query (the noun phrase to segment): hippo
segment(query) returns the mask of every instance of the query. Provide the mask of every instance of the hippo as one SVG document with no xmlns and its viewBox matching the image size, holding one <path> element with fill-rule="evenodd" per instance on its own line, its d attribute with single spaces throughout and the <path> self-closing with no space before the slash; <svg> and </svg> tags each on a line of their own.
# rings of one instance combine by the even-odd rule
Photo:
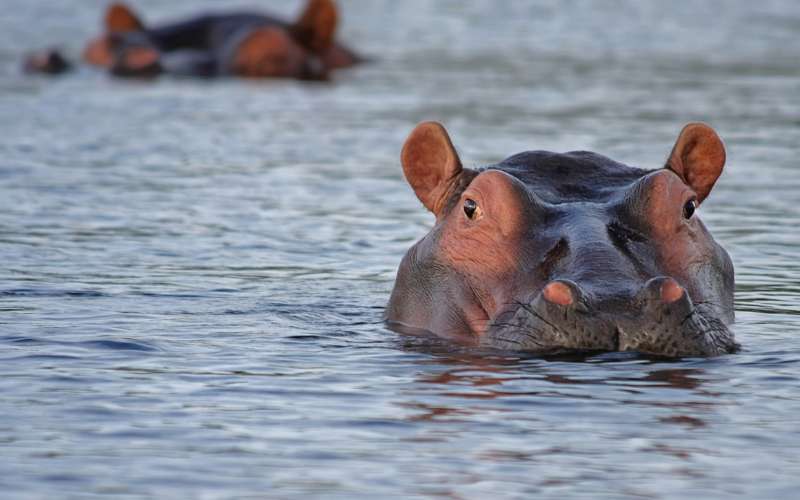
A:
<svg viewBox="0 0 800 500">
<path fill-rule="evenodd" d="M 338 19 L 338 10 L 333 0 L 309 0 L 299 18 L 293 22 L 285 22 L 274 17 L 254 12 L 236 12 L 201 15 L 177 22 L 149 27 L 126 5 L 119 3 L 109 5 L 104 17 L 104 33 L 89 41 L 82 54 L 83 61 L 90 65 L 106 69 L 116 76 L 129 77 L 150 77 L 162 74 L 205 77 L 224 76 L 294 78 L 304 80 L 327 80 L 333 70 L 350 67 L 363 60 L 351 50 L 334 40 Z M 56 73 L 64 71 L 68 66 L 56 67 L 49 60 L 55 57 L 66 60 L 53 49 L 27 57 L 24 66 L 28 72 Z"/>
<path fill-rule="evenodd" d="M 444 126 L 430 121 L 417 126 L 406 140 L 400 156 L 404 175 L 419 200 L 436 217 L 432 229 L 408 250 L 401 262 L 384 318 L 390 330 L 413 334 L 433 334 L 465 345 L 546 354 L 633 351 L 645 355 L 669 357 L 712 356 L 735 352 L 739 348 L 729 327 L 734 321 L 734 269 L 728 253 L 714 240 L 697 213 L 722 172 L 726 158 L 724 143 L 713 129 L 704 123 L 690 123 L 682 129 L 664 167 L 656 169 L 630 167 L 594 152 L 577 151 L 560 154 L 546 151 L 523 152 L 482 168 L 464 168 Z"/>
<path fill-rule="evenodd" d="M 57 75 L 69 71 L 72 65 L 62 54 L 57 48 L 51 48 L 46 50 L 33 53 L 26 57 L 23 64 L 23 70 L 27 73 L 39 73 L 53 75 Z"/>
</svg>

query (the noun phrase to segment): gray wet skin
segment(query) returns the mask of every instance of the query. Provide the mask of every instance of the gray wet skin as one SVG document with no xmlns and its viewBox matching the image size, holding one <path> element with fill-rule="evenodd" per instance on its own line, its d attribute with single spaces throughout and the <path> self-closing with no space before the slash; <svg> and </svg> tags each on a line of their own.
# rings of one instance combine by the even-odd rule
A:
<svg viewBox="0 0 800 500">
<path fill-rule="evenodd" d="M 724 168 L 726 149 L 711 127 L 696 122 L 683 128 L 663 168 L 652 170 L 633 168 L 591 152 L 554 153 L 542 151 L 519 153 L 501 162 L 476 170 L 464 168 L 444 128 L 436 122 L 420 123 L 407 140 L 401 156 L 405 177 L 424 206 L 437 217 L 433 229 L 407 252 L 401 264 L 386 312 L 387 325 L 401 332 L 428 332 L 466 344 L 545 353 L 571 351 L 633 351 L 662 356 L 710 356 L 734 352 L 738 347 L 728 326 L 733 322 L 734 269 L 726 251 L 715 242 L 696 213 Z"/>
</svg>

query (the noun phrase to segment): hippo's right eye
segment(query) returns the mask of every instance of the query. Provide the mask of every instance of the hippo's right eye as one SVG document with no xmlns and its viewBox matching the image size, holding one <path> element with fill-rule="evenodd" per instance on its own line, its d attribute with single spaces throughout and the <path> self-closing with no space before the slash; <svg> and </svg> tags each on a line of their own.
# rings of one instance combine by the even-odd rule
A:
<svg viewBox="0 0 800 500">
<path fill-rule="evenodd" d="M 480 212 L 477 202 L 471 199 L 466 199 L 463 206 L 464 212 L 467 217 L 473 221 Z"/>
<path fill-rule="evenodd" d="M 695 199 L 691 199 L 685 203 L 683 210 L 683 214 L 685 219 L 691 219 L 695 212 L 697 207 L 697 203 Z"/>
</svg>

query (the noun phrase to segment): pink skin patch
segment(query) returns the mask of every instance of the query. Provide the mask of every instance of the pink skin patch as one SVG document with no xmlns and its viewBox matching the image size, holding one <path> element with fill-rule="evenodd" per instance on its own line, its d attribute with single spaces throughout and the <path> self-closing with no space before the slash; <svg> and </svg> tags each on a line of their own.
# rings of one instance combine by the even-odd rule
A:
<svg viewBox="0 0 800 500">
<path fill-rule="evenodd" d="M 159 53 L 153 49 L 145 48 L 133 48 L 126 53 L 124 59 L 124 67 L 134 70 L 140 70 L 150 67 L 159 62 Z"/>
<path fill-rule="evenodd" d="M 89 42 L 83 52 L 83 59 L 87 64 L 103 67 L 109 67 L 113 62 L 113 56 L 111 50 L 110 44 L 107 36 L 101 36 Z"/>
<path fill-rule="evenodd" d="M 662 303 L 669 304 L 675 302 L 683 296 L 685 290 L 672 278 L 669 278 L 663 282 L 660 292 Z"/>
<path fill-rule="evenodd" d="M 563 306 L 571 305 L 574 301 L 571 290 L 570 290 L 569 286 L 561 282 L 554 281 L 546 285 L 542 292 L 545 299 L 550 302 Z"/>
<path fill-rule="evenodd" d="M 303 62 L 305 58 L 305 51 L 295 43 L 284 30 L 273 28 L 264 28 L 256 30 L 245 38 L 239 46 L 234 56 L 233 69 L 237 75 L 249 77 L 293 77 L 301 75 Z"/>
</svg>

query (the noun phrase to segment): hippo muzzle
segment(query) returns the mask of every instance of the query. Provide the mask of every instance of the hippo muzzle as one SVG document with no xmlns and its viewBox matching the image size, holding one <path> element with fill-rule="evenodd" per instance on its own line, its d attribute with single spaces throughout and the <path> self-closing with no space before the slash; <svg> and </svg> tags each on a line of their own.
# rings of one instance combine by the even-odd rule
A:
<svg viewBox="0 0 800 500">
<path fill-rule="evenodd" d="M 650 280 L 634 295 L 625 300 L 614 300 L 620 305 L 608 307 L 588 296 L 573 282 L 566 280 L 552 281 L 528 303 L 519 303 L 498 315 L 481 339 L 483 345 L 506 350 L 520 350 L 553 353 L 567 351 L 631 351 L 671 357 L 694 356 L 712 356 L 734 352 L 738 347 L 726 325 L 719 320 L 713 309 L 701 304 L 693 304 L 688 292 L 672 278 L 658 277 Z"/>
</svg>

